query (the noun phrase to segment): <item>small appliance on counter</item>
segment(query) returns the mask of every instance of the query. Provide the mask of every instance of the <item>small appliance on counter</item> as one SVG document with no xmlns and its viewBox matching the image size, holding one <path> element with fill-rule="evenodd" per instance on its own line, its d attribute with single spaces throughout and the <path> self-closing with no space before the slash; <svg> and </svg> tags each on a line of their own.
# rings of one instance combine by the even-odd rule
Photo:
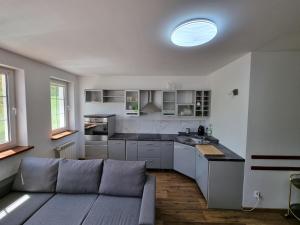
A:
<svg viewBox="0 0 300 225">
<path fill-rule="evenodd" d="M 198 136 L 205 136 L 205 127 L 201 125 L 198 127 Z"/>
</svg>

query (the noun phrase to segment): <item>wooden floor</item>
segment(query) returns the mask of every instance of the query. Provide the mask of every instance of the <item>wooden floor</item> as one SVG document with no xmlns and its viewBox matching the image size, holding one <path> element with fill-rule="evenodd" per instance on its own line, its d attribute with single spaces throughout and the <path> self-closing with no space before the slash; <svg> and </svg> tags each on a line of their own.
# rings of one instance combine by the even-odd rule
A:
<svg viewBox="0 0 300 225">
<path fill-rule="evenodd" d="M 156 205 L 156 225 L 283 225 L 300 224 L 293 218 L 288 219 L 284 218 L 283 212 L 272 210 L 260 210 L 252 212 L 246 212 L 230 210 L 219 210 L 207 209 L 205 200 L 194 181 L 176 172 L 153 171 L 149 172 L 157 177 L 157 191 L 156 196 L 157 200 Z"/>
</svg>

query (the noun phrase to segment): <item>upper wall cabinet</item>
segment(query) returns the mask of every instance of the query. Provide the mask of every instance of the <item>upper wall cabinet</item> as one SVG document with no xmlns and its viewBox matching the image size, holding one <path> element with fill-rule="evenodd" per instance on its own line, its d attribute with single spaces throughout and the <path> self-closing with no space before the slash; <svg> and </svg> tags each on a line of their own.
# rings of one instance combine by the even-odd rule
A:
<svg viewBox="0 0 300 225">
<path fill-rule="evenodd" d="M 162 94 L 162 115 L 165 115 L 172 116 L 176 115 L 176 91 L 163 91 Z"/>
<path fill-rule="evenodd" d="M 192 117 L 210 117 L 211 90 L 138 90 L 113 90 L 105 89 L 101 90 L 93 89 L 87 89 L 85 92 L 85 102 L 114 103 L 120 103 L 125 105 L 125 115 L 134 116 L 156 112 L 161 112 L 162 115 L 169 116 Z M 149 110 L 149 102 L 151 107 Z"/>
<path fill-rule="evenodd" d="M 177 93 L 177 115 L 180 116 L 195 116 L 195 91 L 193 90 L 178 90 Z"/>
<path fill-rule="evenodd" d="M 122 90 L 103 90 L 103 103 L 110 103 L 108 102 L 115 103 L 123 103 L 124 101 L 124 91 Z"/>
<path fill-rule="evenodd" d="M 125 93 L 125 114 L 131 116 L 139 116 L 140 112 L 140 94 L 139 90 L 126 90 Z"/>
<path fill-rule="evenodd" d="M 210 116 L 210 105 L 211 91 L 207 90 L 203 90 L 199 91 L 196 91 L 196 112 L 195 110 L 196 116 L 202 117 L 206 117 Z"/>
<path fill-rule="evenodd" d="M 85 102 L 102 102 L 102 90 L 90 89 L 86 89 L 85 92 Z"/>
</svg>

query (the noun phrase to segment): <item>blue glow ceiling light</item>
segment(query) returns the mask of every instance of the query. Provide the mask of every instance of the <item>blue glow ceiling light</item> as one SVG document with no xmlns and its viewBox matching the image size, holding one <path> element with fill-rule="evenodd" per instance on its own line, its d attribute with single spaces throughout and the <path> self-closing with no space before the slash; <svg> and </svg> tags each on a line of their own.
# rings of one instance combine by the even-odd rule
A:
<svg viewBox="0 0 300 225">
<path fill-rule="evenodd" d="M 176 27 L 171 36 L 171 40 L 175 45 L 185 47 L 190 47 L 202 45 L 208 42 L 214 38 L 216 36 L 217 32 L 217 27 L 215 23 L 209 20 L 205 19 L 196 19 L 185 22 Z"/>
</svg>

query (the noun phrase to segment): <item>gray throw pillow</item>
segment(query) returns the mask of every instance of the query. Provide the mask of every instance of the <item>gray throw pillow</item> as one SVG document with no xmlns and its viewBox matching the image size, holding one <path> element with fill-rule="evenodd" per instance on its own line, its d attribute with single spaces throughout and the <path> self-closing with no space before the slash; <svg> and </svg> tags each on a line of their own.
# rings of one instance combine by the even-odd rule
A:
<svg viewBox="0 0 300 225">
<path fill-rule="evenodd" d="M 59 164 L 58 177 L 57 181 L 56 192 L 65 193 L 83 194 L 88 193 L 98 193 L 99 185 L 101 177 L 103 164 L 103 159 L 87 160 L 72 160 L 62 159 Z"/>
<path fill-rule="evenodd" d="M 109 160 L 105 160 L 101 182 L 99 192 L 101 194 L 118 196 L 122 196 L 141 197 L 143 193 L 143 189 L 146 178 L 146 165 L 144 161 L 125 161 L 113 160 L 107 159 Z"/>
<path fill-rule="evenodd" d="M 20 164 L 19 169 L 14 181 L 12 189 L 16 191 L 37 192 L 54 192 L 55 190 L 57 178 L 58 169 L 59 161 L 58 159 L 43 158 L 31 157 L 23 158 Z"/>
</svg>

